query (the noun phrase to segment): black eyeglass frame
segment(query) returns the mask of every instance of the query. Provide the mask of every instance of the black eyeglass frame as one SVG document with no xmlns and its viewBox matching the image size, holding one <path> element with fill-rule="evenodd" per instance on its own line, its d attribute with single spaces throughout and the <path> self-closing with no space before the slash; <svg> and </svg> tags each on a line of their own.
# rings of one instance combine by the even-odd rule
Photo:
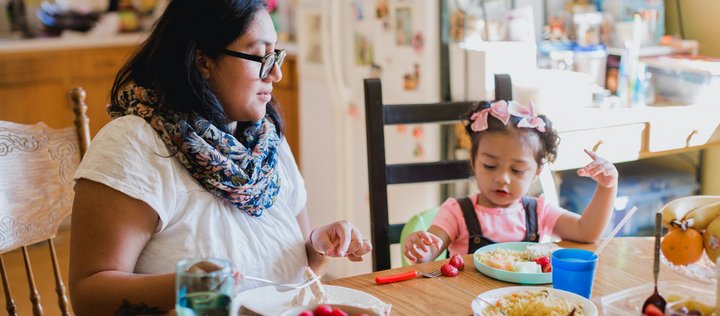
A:
<svg viewBox="0 0 720 316">
<path fill-rule="evenodd" d="M 227 55 L 238 58 L 244 59 L 261 63 L 261 66 L 259 74 L 260 79 L 266 79 L 272 72 L 274 65 L 281 66 L 286 56 L 286 52 L 285 49 L 276 49 L 272 52 L 262 57 L 261 57 L 227 49 L 224 49 L 222 52 Z M 268 66 L 270 67 L 264 77 L 263 76 L 264 72 Z M 268 61 L 272 61 L 273 62 L 268 65 Z"/>
</svg>

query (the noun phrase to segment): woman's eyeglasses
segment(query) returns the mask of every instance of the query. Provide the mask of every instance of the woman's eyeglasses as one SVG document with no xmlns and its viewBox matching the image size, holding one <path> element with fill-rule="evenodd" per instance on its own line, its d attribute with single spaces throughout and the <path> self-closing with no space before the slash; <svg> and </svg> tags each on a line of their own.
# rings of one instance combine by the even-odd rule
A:
<svg viewBox="0 0 720 316">
<path fill-rule="evenodd" d="M 265 79 L 269 76 L 273 69 L 274 65 L 281 66 L 284 60 L 286 53 L 284 49 L 277 49 L 263 57 L 256 56 L 243 53 L 227 49 L 223 49 L 224 54 L 234 57 L 253 61 L 261 63 L 260 73 L 259 74 L 260 79 Z"/>
</svg>

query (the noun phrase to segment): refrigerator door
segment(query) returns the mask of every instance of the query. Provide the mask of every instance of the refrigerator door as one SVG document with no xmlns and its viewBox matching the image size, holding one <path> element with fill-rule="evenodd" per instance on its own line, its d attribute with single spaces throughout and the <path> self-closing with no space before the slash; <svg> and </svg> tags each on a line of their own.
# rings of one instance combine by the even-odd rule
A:
<svg viewBox="0 0 720 316">
<path fill-rule="evenodd" d="M 362 0 L 342 1 L 320 0 L 300 0 L 298 8 L 298 60 L 300 81 L 300 105 L 302 153 L 302 170 L 308 191 L 308 208 L 313 226 L 323 225 L 332 221 L 346 219 L 360 229 L 365 236 L 370 234 L 363 90 L 362 79 L 370 77 L 380 77 L 383 83 L 384 103 L 412 103 L 435 102 L 440 100 L 440 41 L 439 2 L 423 0 Z M 440 132 L 436 126 L 388 126 L 386 142 L 388 162 L 427 161 L 439 160 L 440 154 Z M 404 222 L 413 215 L 440 204 L 440 190 L 437 184 L 390 186 L 389 191 L 390 222 Z M 334 276 L 343 276 L 372 271 L 369 257 L 362 263 L 347 264 L 345 260 L 333 260 L 328 272 Z M 396 267 L 400 263 L 399 247 L 391 251 L 398 256 L 392 259 Z"/>
</svg>

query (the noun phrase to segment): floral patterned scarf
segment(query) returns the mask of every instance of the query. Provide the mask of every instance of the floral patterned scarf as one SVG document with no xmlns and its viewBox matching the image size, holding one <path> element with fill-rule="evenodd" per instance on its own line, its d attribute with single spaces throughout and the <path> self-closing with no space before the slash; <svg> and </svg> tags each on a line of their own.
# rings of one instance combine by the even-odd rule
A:
<svg viewBox="0 0 720 316">
<path fill-rule="evenodd" d="M 161 105 L 154 91 L 135 85 L 130 85 L 117 96 L 118 104 L 109 106 L 108 112 L 112 118 L 128 115 L 136 115 L 146 120 L 158 133 L 170 151 L 202 186 L 209 191 L 227 200 L 240 209 L 253 216 L 261 216 L 264 209 L 271 207 L 280 191 L 280 179 L 277 169 L 277 148 L 280 141 L 274 125 L 266 118 L 252 124 L 243 134 L 243 143 L 230 134 L 223 132 L 204 118 L 196 114 L 177 113 Z"/>
</svg>

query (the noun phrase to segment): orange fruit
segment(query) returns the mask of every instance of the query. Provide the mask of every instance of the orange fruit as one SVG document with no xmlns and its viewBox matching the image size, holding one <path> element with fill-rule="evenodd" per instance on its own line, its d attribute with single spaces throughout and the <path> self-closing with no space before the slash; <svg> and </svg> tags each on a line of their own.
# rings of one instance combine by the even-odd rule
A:
<svg viewBox="0 0 720 316">
<path fill-rule="evenodd" d="M 668 261 L 676 265 L 685 265 L 693 263 L 699 260 L 703 253 L 703 238 L 700 232 L 689 227 L 686 231 L 678 228 L 676 229 L 671 229 L 663 238 L 661 242 L 661 251 Z"/>
</svg>

